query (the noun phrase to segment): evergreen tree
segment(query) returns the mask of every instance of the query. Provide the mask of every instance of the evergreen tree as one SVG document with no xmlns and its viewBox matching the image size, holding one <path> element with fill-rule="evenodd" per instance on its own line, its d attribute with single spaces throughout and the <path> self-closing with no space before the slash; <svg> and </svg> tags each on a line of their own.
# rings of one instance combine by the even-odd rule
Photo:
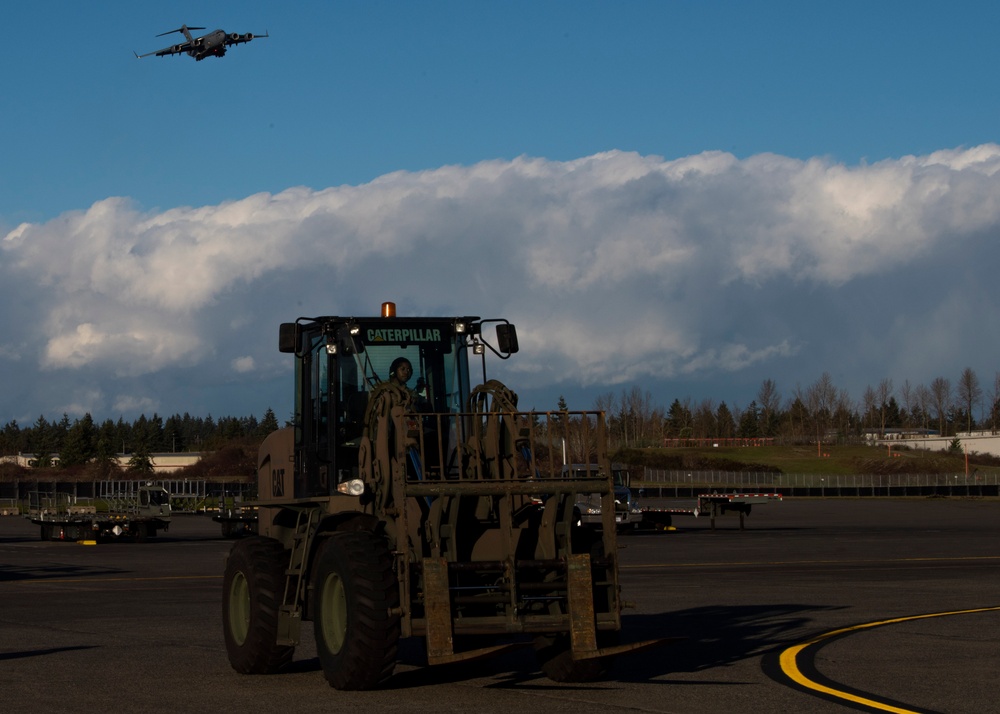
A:
<svg viewBox="0 0 1000 714">
<path fill-rule="evenodd" d="M 806 432 L 805 428 L 808 417 L 808 411 L 800 398 L 796 397 L 787 412 L 787 417 L 790 435 L 795 439 L 800 439 L 804 438 Z"/>
<path fill-rule="evenodd" d="M 114 423 L 109 419 L 104 421 L 97 433 L 94 453 L 94 470 L 103 478 L 109 478 L 121 468 L 118 460 L 117 431 Z"/>
<path fill-rule="evenodd" d="M 147 421 L 145 439 L 147 447 L 151 453 L 160 453 L 170 451 L 170 444 L 166 443 L 164 437 L 163 418 L 156 413 Z"/>
<path fill-rule="evenodd" d="M 725 402 L 723 400 L 717 409 L 715 417 L 716 433 L 716 437 L 728 439 L 733 437 L 735 433 L 736 427 L 732 414 Z"/>
<path fill-rule="evenodd" d="M 742 438 L 756 438 L 760 435 L 759 412 L 756 401 L 752 401 L 742 416 L 738 429 L 738 436 Z"/>
<path fill-rule="evenodd" d="M 25 435 L 16 420 L 10 420 L 4 427 L 0 435 L 0 455 L 14 455 L 22 452 L 26 450 L 25 441 Z"/>
<path fill-rule="evenodd" d="M 114 445 L 115 450 L 121 449 L 120 454 L 125 455 L 129 449 L 134 449 L 134 444 L 132 444 L 132 425 L 126 423 L 120 416 L 115 426 Z"/>
<path fill-rule="evenodd" d="M 279 428 L 275 414 L 271 408 L 268 408 L 265 413 L 263 418 L 258 428 L 257 433 L 258 438 L 262 438 Z"/>
<path fill-rule="evenodd" d="M 82 419 L 78 420 L 69 428 L 60 451 L 60 467 L 71 467 L 86 464 L 96 455 L 96 429 L 91 416 L 88 412 Z"/>
<path fill-rule="evenodd" d="M 690 408 L 675 398 L 670 407 L 667 414 L 666 420 L 668 436 L 675 438 L 681 438 L 690 436 L 691 427 L 693 419 Z"/>
<path fill-rule="evenodd" d="M 64 441 L 71 427 L 71 423 L 68 416 L 65 412 L 58 423 L 52 424 L 53 446 L 54 451 L 61 452 Z"/>
<path fill-rule="evenodd" d="M 55 450 L 55 444 L 54 433 L 52 427 L 42 414 L 34 423 L 29 436 L 29 440 L 27 445 L 30 452 L 34 453 L 37 465 L 45 467 L 51 465 L 52 456 Z"/>
<path fill-rule="evenodd" d="M 175 415 L 168 418 L 164 425 L 163 432 L 164 448 L 172 452 L 182 452 L 186 450 L 185 440 L 182 428 L 182 422 L 179 416 Z"/>
<path fill-rule="evenodd" d="M 885 426 L 888 428 L 898 428 L 903 426 L 903 419 L 899 405 L 894 397 L 890 397 L 885 410 L 886 417 Z"/>
<path fill-rule="evenodd" d="M 128 470 L 141 473 L 149 473 L 153 472 L 153 466 L 150 452 L 142 442 L 134 451 L 128 463 Z"/>
</svg>

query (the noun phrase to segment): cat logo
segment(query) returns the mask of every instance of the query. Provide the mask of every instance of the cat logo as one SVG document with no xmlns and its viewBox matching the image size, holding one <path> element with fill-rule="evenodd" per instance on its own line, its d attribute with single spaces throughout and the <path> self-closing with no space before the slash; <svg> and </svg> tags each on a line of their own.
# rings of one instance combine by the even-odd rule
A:
<svg viewBox="0 0 1000 714">
<path fill-rule="evenodd" d="M 285 469 L 272 469 L 272 497 L 278 498 L 284 496 L 284 483 Z"/>
</svg>

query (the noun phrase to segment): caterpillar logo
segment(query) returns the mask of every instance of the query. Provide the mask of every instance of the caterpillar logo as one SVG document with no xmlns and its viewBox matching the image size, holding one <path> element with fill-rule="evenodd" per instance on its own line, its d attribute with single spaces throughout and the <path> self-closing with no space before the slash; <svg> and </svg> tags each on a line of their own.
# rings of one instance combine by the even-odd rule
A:
<svg viewBox="0 0 1000 714">
<path fill-rule="evenodd" d="M 281 468 L 282 469 L 272 469 L 271 475 L 272 487 L 272 497 L 278 498 L 284 496 L 284 483 L 285 469 Z"/>
<path fill-rule="evenodd" d="M 367 342 L 371 343 L 384 342 L 402 343 L 417 342 L 441 342 L 441 330 L 432 328 L 411 328 L 407 329 L 391 328 L 367 329 Z"/>
</svg>

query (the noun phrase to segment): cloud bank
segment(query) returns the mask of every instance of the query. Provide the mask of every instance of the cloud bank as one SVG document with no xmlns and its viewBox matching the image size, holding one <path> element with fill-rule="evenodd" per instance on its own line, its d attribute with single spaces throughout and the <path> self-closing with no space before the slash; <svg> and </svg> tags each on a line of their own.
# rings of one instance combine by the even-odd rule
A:
<svg viewBox="0 0 1000 714">
<path fill-rule="evenodd" d="M 299 187 L 210 206 L 147 211 L 118 196 L 39 224 L 21 224 L 0 240 L 0 298 L 4 303 L 0 365 L 4 373 L 0 421 L 89 411 L 97 418 L 142 412 L 235 414 L 288 411 L 290 363 L 276 351 L 277 324 L 308 314 L 376 314 L 381 301 L 395 300 L 402 314 L 473 314 L 506 317 L 518 325 L 522 353 L 498 368 L 516 390 L 545 400 L 558 393 L 594 394 L 639 383 L 663 401 L 694 395 L 711 383 L 716 394 L 747 403 L 762 376 L 790 387 L 828 372 L 851 391 L 887 376 L 918 382 L 973 366 L 991 382 L 998 345 L 985 321 L 999 300 L 993 274 L 1000 221 L 1000 146 L 992 144 L 854 166 L 764 154 L 742 159 L 716 151 L 672 160 L 615 151 L 564 162 L 527 158 L 388 174 L 368 184 L 315 190 Z"/>
</svg>

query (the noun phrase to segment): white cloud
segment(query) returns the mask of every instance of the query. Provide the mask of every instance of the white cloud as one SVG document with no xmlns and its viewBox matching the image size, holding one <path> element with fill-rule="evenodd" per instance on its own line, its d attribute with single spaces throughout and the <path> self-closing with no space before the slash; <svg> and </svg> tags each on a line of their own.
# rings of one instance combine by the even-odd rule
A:
<svg viewBox="0 0 1000 714">
<path fill-rule="evenodd" d="M 386 175 L 368 184 L 313 190 L 300 187 L 211 206 L 145 212 L 125 198 L 112 197 L 42 224 L 22 224 L 0 240 L 0 297 L 6 306 L 0 357 L 24 382 L 90 379 L 94 394 L 115 394 L 114 380 L 133 380 L 123 390 L 150 396 L 110 398 L 104 408 L 198 410 L 198 405 L 173 404 L 169 378 L 229 384 L 248 393 L 246 380 L 279 375 L 288 363 L 276 350 L 277 323 L 313 313 L 374 314 L 383 300 L 396 300 L 402 312 L 503 315 L 520 324 L 522 353 L 501 367 L 530 389 L 709 379 L 758 370 L 778 377 L 795 369 L 818 376 L 828 359 L 844 367 L 844 380 L 877 381 L 861 371 L 908 363 L 893 352 L 913 344 L 900 325 L 920 331 L 927 306 L 964 305 L 962 292 L 977 284 L 978 310 L 998 301 L 989 268 L 1000 223 L 1000 145 L 987 145 L 856 166 L 762 154 L 742 160 L 717 151 L 671 160 L 613 151 L 566 162 L 527 158 Z M 921 370 L 947 370 L 963 350 L 999 347 L 969 315 L 935 316 L 955 344 L 936 348 L 937 362 L 920 361 Z M 48 399 L 23 384 L 17 400 Z M 66 402 L 26 404 L 29 415 Z M 222 404 L 210 408 L 216 414 L 238 410 Z M 896 328 L 883 332 L 880 314 Z"/>
<path fill-rule="evenodd" d="M 135 395 L 119 395 L 114 400 L 112 404 L 112 411 L 117 413 L 126 414 L 139 414 L 143 413 L 150 415 L 157 410 L 158 402 L 150 397 Z"/>
<path fill-rule="evenodd" d="M 242 356 L 232 361 L 232 367 L 235 372 L 243 373 L 252 372 L 255 368 L 255 359 L 251 356 Z"/>
</svg>

